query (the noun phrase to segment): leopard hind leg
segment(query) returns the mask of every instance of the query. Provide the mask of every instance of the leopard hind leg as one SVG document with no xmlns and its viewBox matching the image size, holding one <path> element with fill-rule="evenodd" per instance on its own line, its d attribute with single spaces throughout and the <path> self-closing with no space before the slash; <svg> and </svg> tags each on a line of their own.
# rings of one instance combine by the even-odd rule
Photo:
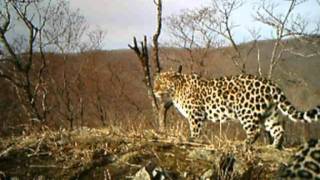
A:
<svg viewBox="0 0 320 180">
<path fill-rule="evenodd" d="M 275 111 L 273 112 L 272 112 L 270 116 L 266 118 L 264 124 L 266 131 L 268 131 L 270 134 L 273 140 L 272 144 L 275 148 L 280 149 L 282 149 L 283 138 L 284 134 L 284 130 L 282 124 L 279 119 L 279 112 Z"/>
</svg>

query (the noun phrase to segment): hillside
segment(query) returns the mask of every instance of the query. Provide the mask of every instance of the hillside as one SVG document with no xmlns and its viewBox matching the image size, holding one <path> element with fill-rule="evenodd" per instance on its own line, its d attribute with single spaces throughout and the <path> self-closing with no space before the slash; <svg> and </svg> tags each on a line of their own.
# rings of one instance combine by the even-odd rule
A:
<svg viewBox="0 0 320 180">
<path fill-rule="evenodd" d="M 143 81 L 143 73 L 137 58 L 132 50 L 114 50 L 112 51 L 97 51 L 78 54 L 71 54 L 67 56 L 67 61 L 63 61 L 64 56 L 57 54 L 48 54 L 49 80 L 52 84 L 52 98 L 56 96 L 55 88 L 63 85 L 63 74 L 66 74 L 66 82 L 70 83 L 73 103 L 75 107 L 79 102 L 76 101 L 79 96 L 84 100 L 85 110 L 81 120 L 75 119 L 75 127 L 80 126 L 99 127 L 102 125 L 114 125 L 125 126 L 122 128 L 130 128 L 142 123 L 148 127 L 156 128 L 155 122 L 146 119 L 152 118 L 151 113 L 151 107 Z M 282 88 L 288 98 L 298 109 L 305 110 L 313 107 L 319 104 L 320 90 L 320 82 L 318 78 L 320 75 L 320 65 L 319 56 L 315 56 L 310 58 L 303 58 L 287 54 L 275 70 L 274 75 L 272 79 Z M 176 69 L 180 64 L 183 65 L 183 73 L 200 72 L 207 78 L 214 78 L 226 75 L 239 74 L 240 72 L 236 68 L 228 55 L 230 48 L 215 49 L 210 50 L 207 57 L 203 60 L 203 64 L 201 67 L 195 62 L 188 60 L 188 53 L 182 49 L 170 48 L 162 48 L 160 58 L 164 71 L 170 69 Z M 20 115 L 15 94 L 9 93 L 13 91 L 6 82 L 1 81 L 2 86 L 0 95 L 0 112 L 3 114 L 0 119 L 3 125 L 0 134 L 21 133 L 24 128 L 25 121 Z M 272 48 L 273 41 L 261 41 L 259 44 L 261 51 L 262 74 L 266 75 L 267 69 Z M 64 121 L 63 112 L 56 114 L 51 114 L 47 125 L 50 127 L 69 127 L 68 122 Z M 256 52 L 254 51 L 248 56 L 247 63 L 247 72 L 253 74 L 257 74 L 257 67 Z M 105 110 L 105 116 L 102 120 L 96 105 L 100 105 Z M 244 53 L 251 45 L 251 43 L 240 45 Z M 177 114 L 173 113 L 168 119 L 177 119 Z M 294 44 L 293 39 L 289 43 Z"/>
</svg>

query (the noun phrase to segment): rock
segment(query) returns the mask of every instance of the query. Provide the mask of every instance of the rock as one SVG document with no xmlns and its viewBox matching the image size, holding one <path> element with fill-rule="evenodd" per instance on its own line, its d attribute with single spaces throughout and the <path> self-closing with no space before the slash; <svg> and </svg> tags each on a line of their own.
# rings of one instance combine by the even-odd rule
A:
<svg viewBox="0 0 320 180">
<path fill-rule="evenodd" d="M 165 180 L 166 179 L 166 175 L 162 168 L 158 167 L 156 167 L 152 172 L 152 178 L 158 180 Z"/>
<path fill-rule="evenodd" d="M 140 169 L 135 175 L 133 179 L 136 180 L 165 180 L 167 176 L 166 177 L 166 172 L 160 167 L 156 167 L 150 164 Z"/>
<path fill-rule="evenodd" d="M 144 167 L 140 169 L 135 175 L 133 179 L 134 180 L 152 180 L 152 178 L 146 169 L 146 167 Z"/>
</svg>

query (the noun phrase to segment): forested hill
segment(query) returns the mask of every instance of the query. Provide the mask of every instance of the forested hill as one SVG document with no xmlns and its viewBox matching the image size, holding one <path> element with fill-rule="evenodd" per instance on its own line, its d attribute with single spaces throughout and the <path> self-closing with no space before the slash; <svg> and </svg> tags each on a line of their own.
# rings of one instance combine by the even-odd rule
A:
<svg viewBox="0 0 320 180">
<path fill-rule="evenodd" d="M 48 60 L 48 71 L 47 77 L 52 86 L 50 101 L 54 101 L 60 98 L 60 107 L 53 106 L 54 110 L 60 108 L 58 113 L 49 114 L 48 126 L 57 127 L 68 127 L 71 123 L 63 120 L 66 112 L 62 112 L 66 109 L 55 87 L 61 87 L 65 83 L 69 84 L 69 91 L 75 92 L 69 98 L 76 108 L 79 103 L 79 97 L 82 97 L 85 107 L 81 117 L 77 116 L 73 123 L 75 127 L 83 125 L 93 127 L 97 127 L 108 124 L 108 122 L 124 124 L 131 119 L 141 118 L 141 116 L 150 117 L 151 111 L 150 103 L 147 97 L 147 92 L 143 82 L 144 78 L 143 72 L 139 62 L 134 52 L 128 49 L 123 50 L 101 51 L 95 51 L 76 54 L 68 54 L 66 57 L 58 54 L 47 54 Z M 287 96 L 298 109 L 307 109 L 319 104 L 320 90 L 320 56 L 303 57 L 286 52 L 279 61 L 275 69 L 271 79 L 277 83 L 283 89 Z M 204 76 L 211 78 L 219 77 L 224 75 L 239 74 L 240 70 L 235 66 L 230 55 L 232 48 L 209 49 L 207 55 L 202 59 L 199 58 L 203 50 L 193 49 L 194 60 L 190 59 L 190 52 L 184 49 L 174 48 L 161 48 L 160 55 L 160 59 L 164 70 L 175 69 L 181 64 L 183 67 L 183 73 L 188 73 L 193 72 L 200 73 Z M 21 132 L 26 121 L 21 117 L 17 99 L 12 88 L 5 81 L 1 81 L 0 106 L 0 120 L 3 125 L 0 132 L 4 134 L 10 134 L 11 131 Z M 257 42 L 260 52 L 261 69 L 263 76 L 267 75 L 274 42 L 270 40 Z M 246 62 L 246 68 L 248 73 L 257 74 L 257 49 L 253 49 L 248 56 Z M 304 52 L 310 54 L 314 51 L 314 47 L 320 48 L 319 46 L 311 46 L 296 47 L 299 53 Z M 244 54 L 251 48 L 253 43 L 239 45 Z M 285 42 L 288 47 L 295 47 L 297 40 L 290 40 Z"/>
</svg>

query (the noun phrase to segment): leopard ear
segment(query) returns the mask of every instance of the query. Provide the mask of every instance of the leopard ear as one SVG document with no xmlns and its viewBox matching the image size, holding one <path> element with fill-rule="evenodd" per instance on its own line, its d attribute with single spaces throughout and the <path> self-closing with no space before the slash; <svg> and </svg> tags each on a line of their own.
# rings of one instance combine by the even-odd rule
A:
<svg viewBox="0 0 320 180">
<path fill-rule="evenodd" d="M 171 80 L 175 80 L 176 79 L 179 77 L 180 77 L 181 73 L 179 72 L 181 72 L 179 67 L 178 71 L 172 71 L 169 76 Z"/>
</svg>

